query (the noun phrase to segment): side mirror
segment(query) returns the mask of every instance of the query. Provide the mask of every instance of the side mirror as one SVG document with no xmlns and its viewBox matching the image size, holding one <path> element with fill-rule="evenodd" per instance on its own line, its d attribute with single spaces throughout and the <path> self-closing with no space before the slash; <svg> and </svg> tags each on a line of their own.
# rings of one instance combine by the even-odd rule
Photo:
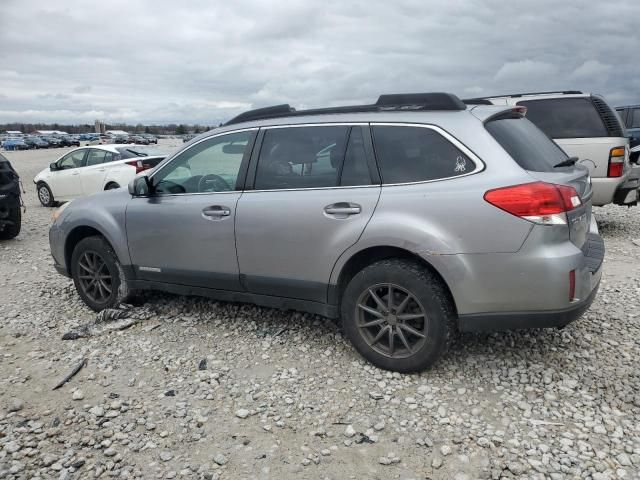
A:
<svg viewBox="0 0 640 480">
<path fill-rule="evenodd" d="M 135 178 L 128 184 L 128 188 L 129 194 L 135 197 L 142 197 L 149 196 L 151 192 L 151 180 L 146 176 L 140 176 Z"/>
<path fill-rule="evenodd" d="M 52 162 L 50 165 L 50 169 L 51 171 L 55 171 L 59 170 L 59 168 L 56 162 Z"/>
</svg>

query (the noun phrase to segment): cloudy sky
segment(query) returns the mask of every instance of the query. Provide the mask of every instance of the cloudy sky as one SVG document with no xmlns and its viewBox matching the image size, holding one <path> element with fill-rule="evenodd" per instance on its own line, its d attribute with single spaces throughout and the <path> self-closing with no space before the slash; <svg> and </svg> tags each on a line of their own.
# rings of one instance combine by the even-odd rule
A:
<svg viewBox="0 0 640 480">
<path fill-rule="evenodd" d="M 27 121 L 83 123 L 101 119 L 107 122 L 215 124 L 249 108 L 287 102 L 298 108 L 373 102 L 380 93 L 451 91 L 462 97 L 552 89 L 581 89 L 601 93 L 616 105 L 640 100 L 640 0 L 597 2 L 590 0 L 396 0 L 392 1 L 196 0 L 108 0 L 93 2 L 77 0 L 0 0 L 0 122 Z"/>
</svg>

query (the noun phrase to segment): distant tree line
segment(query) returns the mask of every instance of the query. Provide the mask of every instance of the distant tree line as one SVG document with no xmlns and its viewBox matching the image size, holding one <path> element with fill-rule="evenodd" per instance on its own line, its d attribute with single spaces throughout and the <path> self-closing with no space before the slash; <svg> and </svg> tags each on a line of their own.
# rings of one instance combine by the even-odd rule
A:
<svg viewBox="0 0 640 480">
<path fill-rule="evenodd" d="M 201 133 L 210 130 L 216 126 L 205 126 L 196 124 L 192 125 L 182 124 L 152 125 L 144 125 L 140 123 L 136 125 L 132 125 L 121 123 L 106 124 L 106 130 L 123 130 L 132 133 L 147 133 L 157 135 L 164 135 L 196 133 Z M 55 130 L 64 131 L 71 134 L 88 133 L 96 132 L 94 124 L 83 124 L 73 125 L 54 123 L 50 124 L 40 123 L 7 123 L 5 124 L 0 124 L 0 133 L 7 131 L 20 131 L 24 133 L 30 133 L 37 130 Z"/>
</svg>

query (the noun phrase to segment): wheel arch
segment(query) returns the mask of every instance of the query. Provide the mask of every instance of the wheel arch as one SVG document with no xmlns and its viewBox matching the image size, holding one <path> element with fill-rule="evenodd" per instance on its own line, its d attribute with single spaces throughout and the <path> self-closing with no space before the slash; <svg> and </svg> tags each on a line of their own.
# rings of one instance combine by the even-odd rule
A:
<svg viewBox="0 0 640 480">
<path fill-rule="evenodd" d="M 419 264 L 431 272 L 434 276 L 440 280 L 452 305 L 457 315 L 456 301 L 449 283 L 434 264 L 421 256 L 411 251 L 401 247 L 389 245 L 381 245 L 379 246 L 371 246 L 358 251 L 353 254 L 343 263 L 339 269 L 335 267 L 332 276 L 332 281 L 329 286 L 328 297 L 328 303 L 336 305 L 340 305 L 342 298 L 342 294 L 350 280 L 365 267 L 381 260 L 392 258 L 401 258 L 413 261 Z"/>
<path fill-rule="evenodd" d="M 115 252 L 114 246 L 107 236 L 95 227 L 86 225 L 76 227 L 70 231 L 65 240 L 64 249 L 64 255 L 67 272 L 71 272 L 71 258 L 75 248 L 79 242 L 86 238 L 94 236 L 100 236 L 108 243 Z"/>
</svg>

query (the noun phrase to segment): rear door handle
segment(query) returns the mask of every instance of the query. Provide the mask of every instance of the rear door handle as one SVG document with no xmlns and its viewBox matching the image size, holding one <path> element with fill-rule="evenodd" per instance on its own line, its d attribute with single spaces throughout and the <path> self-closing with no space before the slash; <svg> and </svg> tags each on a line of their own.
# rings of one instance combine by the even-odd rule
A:
<svg viewBox="0 0 640 480">
<path fill-rule="evenodd" d="M 205 207 L 202 211 L 203 216 L 209 218 L 221 218 L 226 217 L 231 215 L 231 211 L 228 207 L 216 205 L 216 206 Z"/>
<path fill-rule="evenodd" d="M 353 215 L 361 213 L 361 206 L 357 204 L 345 202 L 339 202 L 334 204 L 326 206 L 324 209 L 325 213 L 332 215 Z"/>
</svg>

